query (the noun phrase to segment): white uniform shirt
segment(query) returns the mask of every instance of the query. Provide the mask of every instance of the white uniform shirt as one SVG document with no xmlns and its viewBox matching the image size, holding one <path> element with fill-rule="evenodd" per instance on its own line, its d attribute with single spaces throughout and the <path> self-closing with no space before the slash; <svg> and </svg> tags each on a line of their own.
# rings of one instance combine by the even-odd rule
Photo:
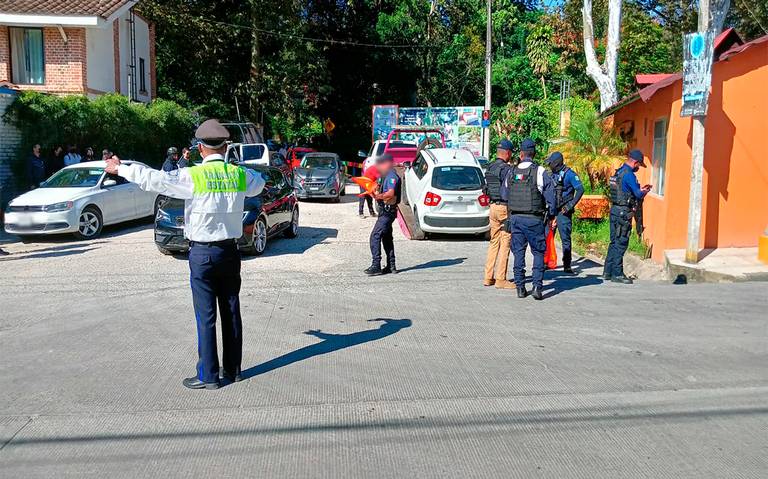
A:
<svg viewBox="0 0 768 479">
<path fill-rule="evenodd" d="M 81 161 L 81 157 L 79 154 L 75 153 L 68 153 L 68 154 L 64 156 L 63 161 L 65 166 L 68 166 L 80 163 Z"/>
<path fill-rule="evenodd" d="M 543 193 L 544 187 L 544 174 L 545 170 L 541 167 L 538 167 L 537 176 L 537 186 L 540 193 Z M 516 166 L 520 169 L 526 169 L 530 168 L 534 164 L 530 161 L 522 161 Z"/>
<path fill-rule="evenodd" d="M 243 232 L 242 225 L 245 197 L 257 196 L 263 189 L 265 182 L 261 175 L 245 167 L 246 177 L 246 192 L 235 192 L 231 193 L 213 192 L 200 193 L 195 191 L 190 169 L 195 167 L 178 169 L 167 172 L 155 170 L 142 165 L 134 164 L 121 164 L 118 169 L 118 175 L 138 185 L 142 190 L 156 192 L 171 197 L 185 200 L 185 219 L 184 236 L 191 241 L 210 242 L 241 238 Z M 214 161 L 223 161 L 223 156 L 218 153 L 204 157 L 203 164 Z"/>
</svg>

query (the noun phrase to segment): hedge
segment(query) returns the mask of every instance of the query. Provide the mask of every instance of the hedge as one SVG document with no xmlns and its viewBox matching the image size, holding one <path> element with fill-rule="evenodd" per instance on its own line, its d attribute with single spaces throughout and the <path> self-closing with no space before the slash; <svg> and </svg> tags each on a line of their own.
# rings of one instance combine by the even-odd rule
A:
<svg viewBox="0 0 768 479">
<path fill-rule="evenodd" d="M 131 102 L 127 97 L 117 94 L 106 94 L 92 99 L 79 95 L 57 96 L 33 92 L 21 92 L 6 111 L 3 119 L 19 129 L 22 137 L 22 145 L 12 168 L 18 177 L 24 170 L 24 163 L 34 144 L 40 144 L 46 158 L 56 145 L 76 144 L 82 154 L 88 145 L 94 148 L 96 156 L 100 158 L 102 149 L 106 148 L 114 152 L 124 159 L 133 159 L 158 167 L 163 160 L 168 146 L 187 146 L 192 136 L 196 115 L 173 102 L 165 100 L 156 100 L 148 104 Z"/>
</svg>

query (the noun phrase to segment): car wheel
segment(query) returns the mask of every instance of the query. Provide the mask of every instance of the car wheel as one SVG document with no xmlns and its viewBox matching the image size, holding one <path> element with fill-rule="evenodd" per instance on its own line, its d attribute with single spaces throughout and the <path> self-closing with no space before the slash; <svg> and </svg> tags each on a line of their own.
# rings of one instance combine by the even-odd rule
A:
<svg viewBox="0 0 768 479">
<path fill-rule="evenodd" d="M 101 233 L 103 226 L 103 221 L 101 212 L 94 206 L 87 206 L 81 213 L 78 219 L 78 231 L 73 234 L 77 239 L 85 240 L 96 238 Z"/>
<path fill-rule="evenodd" d="M 293 210 L 291 222 L 287 229 L 284 232 L 284 236 L 288 238 L 294 238 L 298 236 L 299 230 L 299 210 L 297 206 Z"/>
<path fill-rule="evenodd" d="M 162 247 L 158 245 L 157 248 L 161 254 L 169 256 L 175 255 L 173 251 L 166 248 Z"/>
<path fill-rule="evenodd" d="M 421 229 L 418 212 L 415 207 L 413 210 L 414 219 L 411 231 L 411 239 L 420 241 L 426 239 L 426 233 Z"/>
<path fill-rule="evenodd" d="M 266 222 L 263 217 L 259 217 L 254 225 L 251 241 L 251 247 L 250 252 L 254 255 L 262 255 L 266 249 L 268 239 Z"/>
</svg>

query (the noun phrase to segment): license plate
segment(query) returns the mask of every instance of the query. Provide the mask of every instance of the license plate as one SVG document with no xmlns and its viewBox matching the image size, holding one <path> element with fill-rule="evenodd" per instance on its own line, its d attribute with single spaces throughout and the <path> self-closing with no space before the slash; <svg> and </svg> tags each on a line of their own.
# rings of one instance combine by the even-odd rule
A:
<svg viewBox="0 0 768 479">
<path fill-rule="evenodd" d="M 28 214 L 20 214 L 18 217 L 18 223 L 20 226 L 27 227 L 32 226 L 33 222 L 32 220 L 32 216 Z"/>
<path fill-rule="evenodd" d="M 460 203 L 456 202 L 451 204 L 451 209 L 458 212 L 465 212 L 467 209 L 467 204 L 465 203 Z"/>
</svg>

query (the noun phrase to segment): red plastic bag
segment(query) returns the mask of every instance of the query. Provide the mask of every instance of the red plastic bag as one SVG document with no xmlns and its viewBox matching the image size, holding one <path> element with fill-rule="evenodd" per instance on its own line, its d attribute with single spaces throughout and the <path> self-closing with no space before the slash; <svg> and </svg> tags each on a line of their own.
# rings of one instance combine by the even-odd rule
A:
<svg viewBox="0 0 768 479">
<path fill-rule="evenodd" d="M 550 228 L 546 240 L 546 248 L 544 257 L 545 265 L 547 269 L 556 269 L 557 265 L 557 253 L 555 245 L 555 228 Z"/>
</svg>

